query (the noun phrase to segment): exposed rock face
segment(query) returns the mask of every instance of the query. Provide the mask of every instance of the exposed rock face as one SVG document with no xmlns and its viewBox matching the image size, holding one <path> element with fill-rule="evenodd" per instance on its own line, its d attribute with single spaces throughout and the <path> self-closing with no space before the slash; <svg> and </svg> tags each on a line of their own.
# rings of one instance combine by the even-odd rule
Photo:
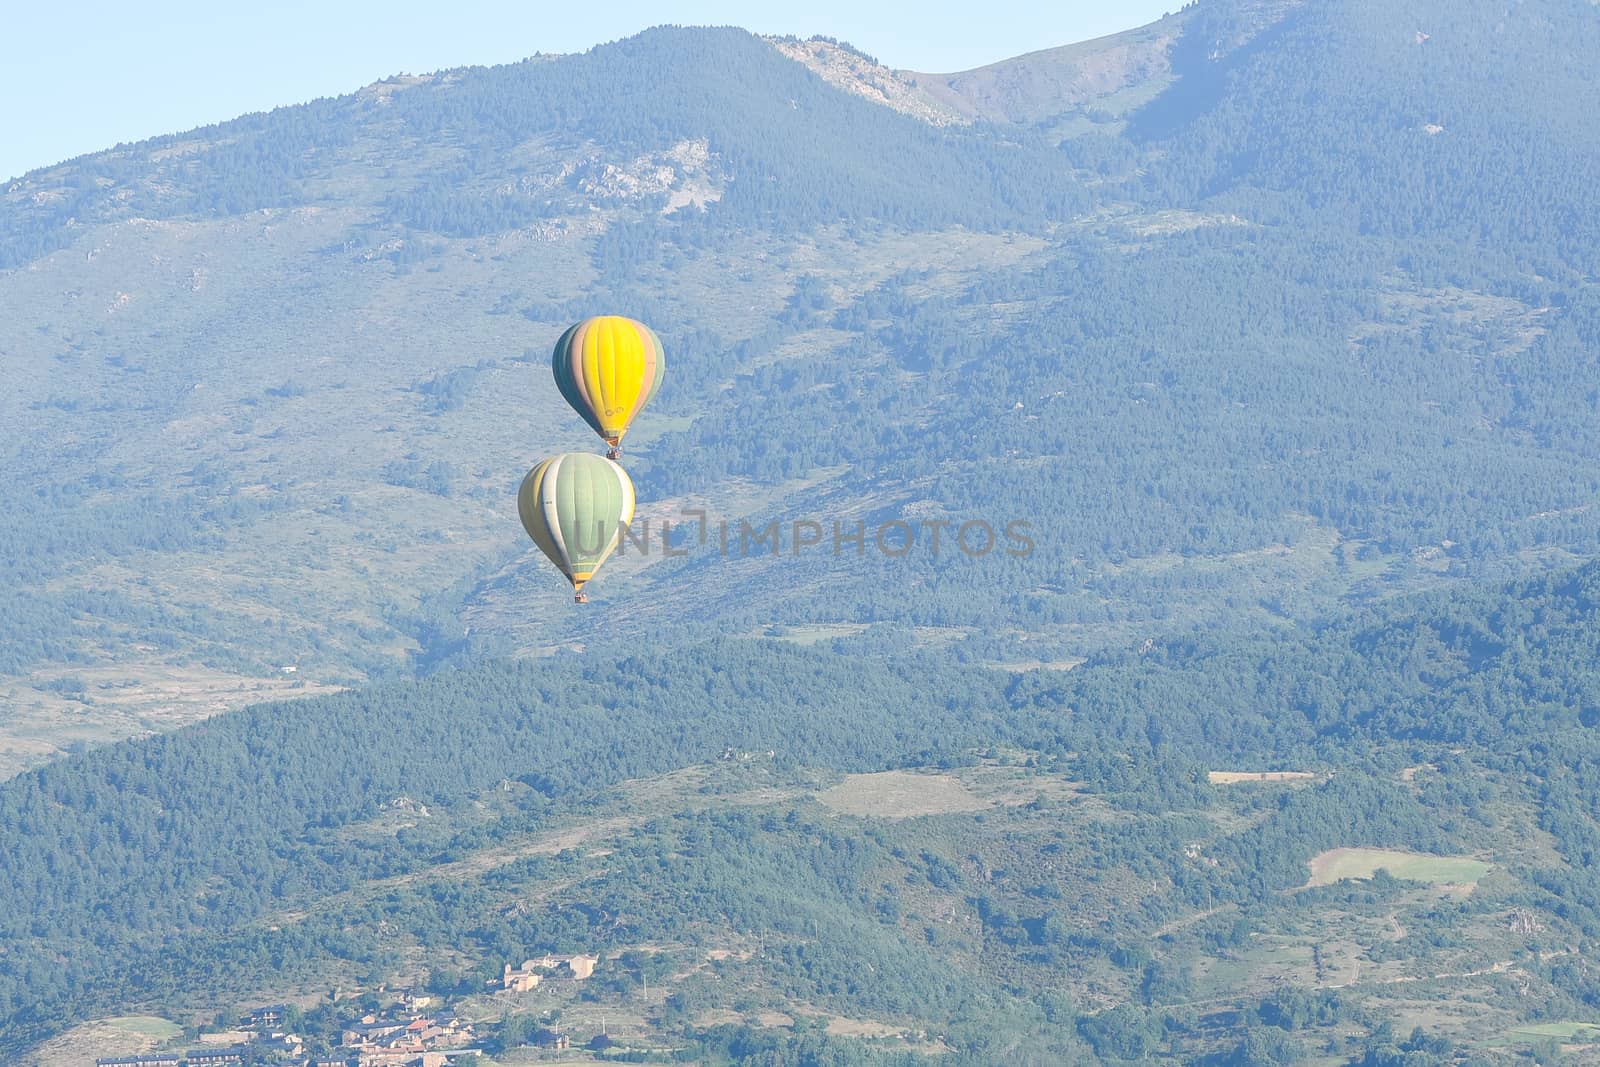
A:
<svg viewBox="0 0 1600 1067">
<path fill-rule="evenodd" d="M 661 211 L 665 215 L 690 206 L 701 208 L 720 199 L 723 185 L 730 177 L 704 137 L 679 142 L 663 152 L 650 153 L 627 160 L 608 159 L 599 151 L 564 165 L 554 181 L 567 184 L 592 202 L 620 204 L 658 198 L 663 200 Z"/>
<path fill-rule="evenodd" d="M 946 125 L 971 122 L 971 118 L 955 108 L 930 96 L 920 85 L 920 76 L 887 68 L 869 58 L 831 41 L 819 38 L 803 41 L 790 38 L 768 37 L 768 41 L 784 55 L 807 66 L 830 84 L 935 125 Z"/>
<path fill-rule="evenodd" d="M 663 215 L 691 206 L 701 208 L 720 199 L 725 182 L 733 179 L 719 155 L 711 150 L 707 138 L 685 139 L 667 149 L 630 158 L 618 157 L 595 145 L 550 154 L 534 160 L 529 172 L 496 186 L 495 195 L 510 197 L 531 197 L 564 205 L 564 209 L 578 215 L 597 206 L 614 207 L 635 205 L 654 199 L 660 200 Z M 580 219 L 562 219 L 528 228 L 527 232 L 538 237 L 542 232 L 553 239 L 575 233 L 589 235 L 597 231 Z"/>
<path fill-rule="evenodd" d="M 1205 55 L 1214 60 L 1229 55 L 1302 4 L 1305 0 L 1239 0 L 1222 20 L 1196 25 L 1192 6 L 1148 25 L 1093 40 L 1033 52 L 967 71 L 941 74 L 891 69 L 848 47 L 827 39 L 767 38 L 781 53 L 809 67 L 831 84 L 936 125 L 974 122 L 1035 123 L 1087 108 L 1100 108 L 1114 118 L 1144 102 L 1173 82 L 1172 48 L 1181 36 L 1198 28 L 1206 32 Z"/>
</svg>

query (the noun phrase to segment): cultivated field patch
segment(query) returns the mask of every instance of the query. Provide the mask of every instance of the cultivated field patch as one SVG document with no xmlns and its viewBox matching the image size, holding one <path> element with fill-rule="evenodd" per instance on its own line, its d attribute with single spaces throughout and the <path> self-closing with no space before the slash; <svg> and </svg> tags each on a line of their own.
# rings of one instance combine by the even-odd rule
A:
<svg viewBox="0 0 1600 1067">
<path fill-rule="evenodd" d="M 851 775 L 843 782 L 821 793 L 818 799 L 825 805 L 842 814 L 888 818 L 902 818 L 983 810 L 990 805 L 969 791 L 958 779 L 948 775 L 922 774 L 905 771 L 887 771 L 878 773 Z"/>
<path fill-rule="evenodd" d="M 1533 1040 L 1553 1038 L 1565 1041 L 1593 1041 L 1600 1040 L 1600 1024 L 1571 1021 L 1554 1022 L 1522 1025 L 1512 1029 L 1509 1034 L 1515 1038 Z"/>
<path fill-rule="evenodd" d="M 1491 864 L 1467 856 L 1441 856 L 1390 850 L 1359 848 L 1339 848 L 1322 853 L 1310 861 L 1311 876 L 1308 886 L 1328 885 L 1341 880 L 1370 878 L 1380 869 L 1386 870 L 1395 878 L 1441 885 L 1474 885 L 1490 870 Z"/>
<path fill-rule="evenodd" d="M 1267 771 L 1257 772 L 1223 771 L 1212 770 L 1208 772 L 1208 779 L 1213 784 L 1223 785 L 1253 782 L 1309 781 L 1318 778 L 1317 772 L 1303 771 Z"/>
</svg>

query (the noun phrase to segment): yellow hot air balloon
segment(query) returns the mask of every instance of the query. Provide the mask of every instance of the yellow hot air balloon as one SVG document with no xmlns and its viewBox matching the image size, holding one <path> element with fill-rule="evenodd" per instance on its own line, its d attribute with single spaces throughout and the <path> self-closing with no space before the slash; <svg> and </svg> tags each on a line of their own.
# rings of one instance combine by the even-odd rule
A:
<svg viewBox="0 0 1600 1067">
<path fill-rule="evenodd" d="M 631 318 L 607 315 L 587 319 L 569 328 L 556 344 L 552 359 L 553 376 L 563 397 L 610 446 L 609 458 L 615 459 L 628 426 L 659 389 L 664 370 L 664 352 L 658 336 L 649 327 Z"/>
<path fill-rule="evenodd" d="M 525 530 L 547 557 L 571 580 L 578 604 L 588 601 L 582 589 L 617 546 L 624 527 L 632 521 L 635 508 L 635 490 L 625 471 L 614 461 L 586 453 L 564 453 L 541 462 L 527 474 L 518 491 L 518 511 Z"/>
</svg>

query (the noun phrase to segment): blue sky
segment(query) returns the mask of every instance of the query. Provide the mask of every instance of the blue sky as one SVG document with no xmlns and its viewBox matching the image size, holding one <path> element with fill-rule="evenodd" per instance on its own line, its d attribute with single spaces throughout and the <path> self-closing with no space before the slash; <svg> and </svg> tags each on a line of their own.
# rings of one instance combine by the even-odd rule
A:
<svg viewBox="0 0 1600 1067">
<path fill-rule="evenodd" d="M 7 12 L 0 52 L 0 180 L 87 152 L 321 96 L 339 95 L 398 72 L 421 73 L 455 66 L 512 62 L 536 52 L 574 52 L 663 23 L 738 25 L 763 33 L 824 34 L 849 41 L 892 66 L 929 72 L 958 71 L 1036 49 L 1082 40 L 1153 21 L 1183 0 L 986 0 L 982 2 L 821 0 L 779 5 L 711 0 L 555 4 L 485 0 L 424 3 L 417 0 L 294 0 L 258 5 L 172 0 L 145 3 L 99 0 L 43 0 Z"/>
</svg>

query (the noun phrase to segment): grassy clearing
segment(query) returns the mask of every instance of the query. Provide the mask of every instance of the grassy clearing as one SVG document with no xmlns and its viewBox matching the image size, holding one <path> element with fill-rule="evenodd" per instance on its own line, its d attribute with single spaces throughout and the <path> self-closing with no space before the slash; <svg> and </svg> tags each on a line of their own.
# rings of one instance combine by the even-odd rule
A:
<svg viewBox="0 0 1600 1067">
<path fill-rule="evenodd" d="M 1508 1032 L 1514 1038 L 1533 1040 L 1555 1038 L 1566 1041 L 1577 1040 L 1590 1041 L 1600 1039 L 1600 1024 L 1571 1021 L 1562 1021 L 1517 1026 Z"/>
<path fill-rule="evenodd" d="M 1027 804 L 1037 799 L 1058 803 L 1066 803 L 1098 809 L 1097 799 L 1080 791 L 1080 785 L 1055 774 L 1043 773 L 1024 767 L 985 762 L 975 766 L 961 768 L 951 773 L 977 802 L 991 806 L 1017 806 Z"/>
<path fill-rule="evenodd" d="M 178 665 L 130 654 L 120 664 L 42 669 L 25 678 L 0 678 L 0 699 L 12 712 L 0 726 L 0 781 L 53 758 L 74 742 L 98 744 L 177 727 L 208 716 L 263 701 L 301 697 L 336 691 L 338 687 L 298 679 L 298 673 L 266 677 L 238 674 L 197 665 Z M 80 693 L 65 694 L 56 687 L 67 677 L 84 687 Z"/>
<path fill-rule="evenodd" d="M 26 1062 L 37 1067 L 81 1067 L 98 1059 L 149 1051 L 178 1037 L 183 1031 L 179 1025 L 166 1019 L 152 1016 L 127 1016 L 105 1019 L 83 1024 L 57 1036 L 35 1050 Z"/>
<path fill-rule="evenodd" d="M 1056 671 L 1071 671 L 1087 661 L 1081 656 L 1055 660 L 1029 660 L 998 662 L 992 664 L 1000 669 L 1015 673 L 1025 673 L 1037 670 Z"/>
<path fill-rule="evenodd" d="M 115 1031 L 147 1037 L 157 1041 L 171 1040 L 182 1032 L 182 1027 L 171 1021 L 160 1017 L 142 1016 L 128 1016 L 103 1020 L 102 1025 Z"/>
<path fill-rule="evenodd" d="M 966 812 L 985 809 L 988 804 L 968 790 L 958 779 L 948 775 L 935 775 L 898 771 L 888 771 L 879 773 L 852 775 L 838 785 L 823 792 L 817 799 L 838 813 L 865 817 L 898 818 Z"/>
<path fill-rule="evenodd" d="M 900 1037 L 904 1032 L 904 1028 L 868 1019 L 852 1019 L 837 1016 L 829 1018 L 825 1029 L 831 1035 L 870 1038 Z"/>
<path fill-rule="evenodd" d="M 1311 876 L 1308 886 L 1328 885 L 1341 880 L 1370 878 L 1381 868 L 1397 878 L 1439 885 L 1474 885 L 1491 869 L 1489 863 L 1465 856 L 1440 856 L 1378 849 L 1340 848 L 1324 852 L 1310 861 Z"/>
<path fill-rule="evenodd" d="M 1302 771 L 1278 771 L 1250 772 L 1218 771 L 1208 771 L 1208 780 L 1213 784 L 1223 785 L 1253 782 L 1275 782 L 1315 780 L 1318 776 L 1316 772 Z"/>
<path fill-rule="evenodd" d="M 791 626 L 774 626 L 762 631 L 760 635 L 774 639 L 785 640 L 798 645 L 807 646 L 842 637 L 852 637 L 864 632 L 866 628 L 865 624 L 847 623 L 817 623 Z"/>
</svg>

